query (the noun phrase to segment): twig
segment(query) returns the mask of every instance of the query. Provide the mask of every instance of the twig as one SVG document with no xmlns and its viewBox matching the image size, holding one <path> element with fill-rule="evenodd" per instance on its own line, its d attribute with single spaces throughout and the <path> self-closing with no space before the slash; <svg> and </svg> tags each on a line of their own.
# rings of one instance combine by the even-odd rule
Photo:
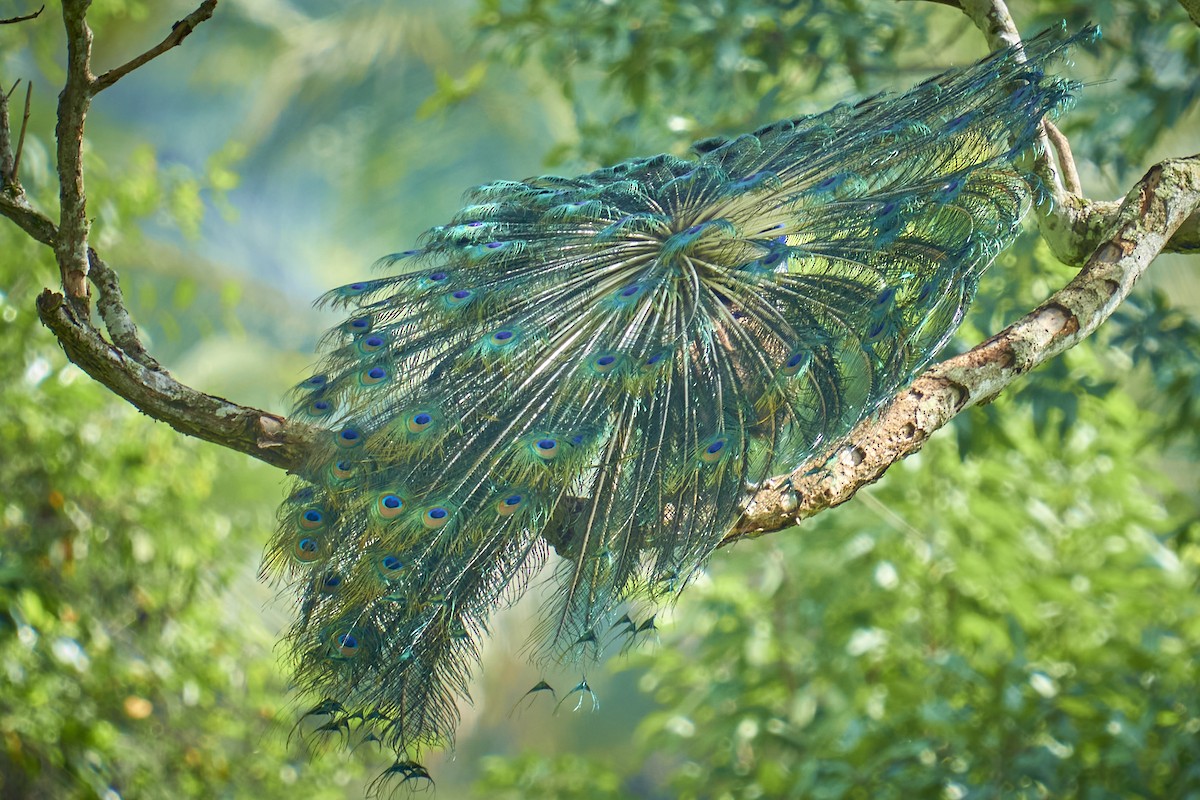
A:
<svg viewBox="0 0 1200 800">
<path fill-rule="evenodd" d="M 1071 194 L 1078 196 L 1082 196 L 1082 188 L 1069 140 L 1049 119 L 1044 119 L 1043 124 L 1044 130 L 1055 151 L 1062 175 L 1065 190 Z"/>
<path fill-rule="evenodd" d="M 0 25 L 13 24 L 34 19 L 41 15 L 45 7 L 44 5 L 35 12 L 25 15 L 10 18 L 0 19 Z"/>
<path fill-rule="evenodd" d="M 19 169 L 23 150 L 23 146 L 30 116 L 31 104 L 31 95 L 32 83 L 27 80 L 27 86 L 22 123 L 18 136 L 18 140 L 11 170 L 8 175 L 8 180 L 14 184 L 19 181 Z"/>
<path fill-rule="evenodd" d="M 177 46 L 201 23 L 210 18 L 213 14 L 218 0 L 204 0 L 198 8 L 186 17 L 176 22 L 172 27 L 171 33 L 159 44 L 124 64 L 106 72 L 92 81 L 91 92 L 93 96 L 116 83 L 121 78 L 169 50 Z"/>
<path fill-rule="evenodd" d="M 971 350 L 928 369 L 876 417 L 859 424 L 843 443 L 787 475 L 769 480 L 744 510 L 743 518 L 722 544 L 747 536 L 779 530 L 848 500 L 861 488 L 879 479 L 891 465 L 920 449 L 932 433 L 968 407 L 989 401 L 1023 374 L 1078 343 L 1112 314 L 1175 231 L 1200 208 L 1200 154 L 1188 158 L 1166 161 L 1152 168 L 1126 197 L 1118 212 L 1116 229 L 1095 251 L 1085 267 L 1070 283 L 1021 320 Z"/>
</svg>

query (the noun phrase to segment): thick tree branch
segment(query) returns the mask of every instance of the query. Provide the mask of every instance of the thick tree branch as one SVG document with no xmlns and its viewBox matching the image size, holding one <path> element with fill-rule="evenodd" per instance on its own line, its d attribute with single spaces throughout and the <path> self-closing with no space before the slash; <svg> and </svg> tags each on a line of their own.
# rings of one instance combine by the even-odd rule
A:
<svg viewBox="0 0 1200 800">
<path fill-rule="evenodd" d="M 874 418 L 862 422 L 840 445 L 785 476 L 771 479 L 746 507 L 743 518 L 723 543 L 745 536 L 780 530 L 850 499 L 858 489 L 879 479 L 890 465 L 919 450 L 932 433 L 968 407 L 991 400 L 1020 376 L 1078 343 L 1111 315 L 1180 225 L 1200 208 L 1200 154 L 1183 159 L 1166 161 L 1152 168 L 1125 198 L 1116 217 L 1115 231 L 1099 246 L 1075 279 L 1027 316 L 971 350 L 930 368 Z"/>
<path fill-rule="evenodd" d="M 144 367 L 107 341 L 57 293 L 46 289 L 38 299 L 37 306 L 41 321 L 55 334 L 70 360 L 92 377 L 151 417 L 167 423 L 180 432 L 241 452 L 286 470 L 292 470 L 302 463 L 307 444 L 315 432 L 310 428 L 290 422 L 274 414 L 236 404 L 222 398 L 199 392 L 176 381 L 165 372 Z"/>
<path fill-rule="evenodd" d="M 126 63 L 103 74 L 92 82 L 91 91 L 94 95 L 114 84 L 123 77 L 169 50 L 179 45 L 199 24 L 211 18 L 217 5 L 217 0 L 204 0 L 198 8 L 186 17 L 176 22 L 172 27 L 171 33 L 159 44 Z"/>
</svg>

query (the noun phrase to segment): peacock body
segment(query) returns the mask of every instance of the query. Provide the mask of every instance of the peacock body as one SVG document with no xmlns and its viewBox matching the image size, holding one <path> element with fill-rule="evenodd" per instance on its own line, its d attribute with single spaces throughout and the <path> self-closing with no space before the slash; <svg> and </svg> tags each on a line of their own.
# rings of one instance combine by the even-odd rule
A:
<svg viewBox="0 0 1200 800">
<path fill-rule="evenodd" d="M 1069 37 L 1054 31 L 926 81 L 903 95 L 884 95 L 766 126 L 743 136 L 697 142 L 694 158 L 640 157 L 575 178 L 543 177 L 477 186 L 456 218 L 425 233 L 418 248 L 383 259 L 396 273 L 336 288 L 323 300 L 351 309 L 348 321 L 326 334 L 321 373 L 301 384 L 295 415 L 320 429 L 311 458 L 282 510 L 265 569 L 288 580 L 300 602 L 289 640 L 297 682 L 333 731 L 360 727 L 398 754 L 393 774 L 425 775 L 413 760 L 424 746 L 449 744 L 491 610 L 522 591 L 555 549 L 554 587 L 535 639 L 538 657 L 547 661 L 596 657 L 606 638 L 646 630 L 627 608 L 648 609 L 674 596 L 716 548 L 759 481 L 794 469 L 886 401 L 937 354 L 959 324 L 982 272 L 1014 237 L 1030 196 L 1029 179 L 1014 163 L 1031 146 L 1042 118 L 1067 104 L 1076 85 L 1046 74 L 1046 65 L 1091 30 Z"/>
</svg>

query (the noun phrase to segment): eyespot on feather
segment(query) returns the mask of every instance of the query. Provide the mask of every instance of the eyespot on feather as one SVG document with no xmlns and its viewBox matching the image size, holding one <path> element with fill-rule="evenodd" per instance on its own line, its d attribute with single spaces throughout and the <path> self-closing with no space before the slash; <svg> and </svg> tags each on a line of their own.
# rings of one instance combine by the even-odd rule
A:
<svg viewBox="0 0 1200 800">
<path fill-rule="evenodd" d="M 375 386 L 386 382 L 388 375 L 386 371 L 381 367 L 375 366 L 360 373 L 359 380 L 360 384 L 366 387 Z"/>
<path fill-rule="evenodd" d="M 322 547 L 320 539 L 314 536 L 306 535 L 297 538 L 293 546 L 291 554 L 294 560 L 303 564 L 310 564 L 315 561 L 320 559 Z"/>
<path fill-rule="evenodd" d="M 349 449 L 360 446 L 363 442 L 364 438 L 356 428 L 348 427 L 343 429 L 335 434 L 335 441 L 340 448 Z"/>
<path fill-rule="evenodd" d="M 375 512 L 382 520 L 389 521 L 395 519 L 403 513 L 407 505 L 399 495 L 389 492 L 380 495 L 377 499 L 375 508 Z"/>
<path fill-rule="evenodd" d="M 409 432 L 415 434 L 422 433 L 435 425 L 436 419 L 435 415 L 429 411 L 425 410 L 419 410 L 408 416 L 405 425 Z"/>
<path fill-rule="evenodd" d="M 357 657 L 362 650 L 361 641 L 353 630 L 342 630 L 332 635 L 330 639 L 331 646 L 330 657 L 339 660 L 347 660 Z"/>
<path fill-rule="evenodd" d="M 299 528 L 308 531 L 313 531 L 318 530 L 324 527 L 326 523 L 325 513 L 322 509 L 314 507 L 303 510 L 298 514 L 297 521 Z"/>
<path fill-rule="evenodd" d="M 344 583 L 343 577 L 335 573 L 328 573 L 321 578 L 319 590 L 322 594 L 330 595 L 339 593 Z"/>
<path fill-rule="evenodd" d="M 359 335 L 367 333 L 373 328 L 373 322 L 370 316 L 364 316 L 351 319 L 345 323 L 344 327 L 347 333 L 354 335 Z"/>
<path fill-rule="evenodd" d="M 526 501 L 524 495 L 519 492 L 514 491 L 507 494 L 495 504 L 497 512 L 500 516 L 505 517 L 513 515 L 525 505 Z"/>
<path fill-rule="evenodd" d="M 559 450 L 559 444 L 557 440 L 553 438 L 546 437 L 534 440 L 531 444 L 531 448 L 536 456 L 547 461 L 557 457 Z"/>
<path fill-rule="evenodd" d="M 811 361 L 811 354 L 799 351 L 795 351 L 786 359 L 780 371 L 781 374 L 787 377 L 793 377 L 805 371 Z"/>
<path fill-rule="evenodd" d="M 711 440 L 701 449 L 700 458 L 703 463 L 716 463 L 723 459 L 727 454 L 729 450 L 728 445 L 729 441 L 727 437 L 723 436 L 718 436 Z"/>
<path fill-rule="evenodd" d="M 362 338 L 357 341 L 355 346 L 358 351 L 363 354 L 368 354 L 377 352 L 385 346 L 387 340 L 382 336 L 378 334 L 372 334 Z"/>
<path fill-rule="evenodd" d="M 340 482 L 350 479 L 354 473 L 354 466 L 352 462 L 345 460 L 339 460 L 330 466 L 329 471 L 331 477 L 336 481 Z"/>
<path fill-rule="evenodd" d="M 451 515 L 450 511 L 447 507 L 438 505 L 428 508 L 423 515 L 422 521 L 426 528 L 435 529 L 442 527 L 449 522 Z"/>
</svg>

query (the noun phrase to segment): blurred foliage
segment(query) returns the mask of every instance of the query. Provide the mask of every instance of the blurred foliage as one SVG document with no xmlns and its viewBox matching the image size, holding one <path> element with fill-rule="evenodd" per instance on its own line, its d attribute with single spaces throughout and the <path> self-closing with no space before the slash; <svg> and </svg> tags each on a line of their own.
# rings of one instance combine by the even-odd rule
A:
<svg viewBox="0 0 1200 800">
<path fill-rule="evenodd" d="M 549 719 L 510 711 L 526 685 L 502 655 L 490 654 L 456 759 L 433 768 L 446 797 L 477 776 L 476 796 L 492 798 L 1125 798 L 1200 798 L 1200 469 L 1200 285 L 1193 267 L 1174 283 L 1136 294 L 1093 339 L 1041 369 L 993 404 L 973 410 L 858 500 L 795 529 L 722 551 L 661 626 L 661 644 L 616 664 L 598 713 Z M 95 242 L 117 269 L 153 348 L 185 381 L 250 402 L 273 404 L 298 374 L 323 323 L 302 310 L 310 298 L 447 217 L 469 184 L 535 173 L 544 162 L 566 171 L 666 149 L 682 153 L 690 142 L 908 84 L 983 53 L 982 40 L 957 10 L 936 4 L 843 0 L 425 0 L 326 4 L 313 0 L 226 0 L 185 46 L 101 95 L 89 120 L 88 181 Z M 270 643 L 280 621 L 263 617 L 252 571 L 280 492 L 274 474 L 143 419 L 69 366 L 32 314 L 35 292 L 55 281 L 51 260 L 0 220 L 0 795 L 7 797 L 361 797 L 361 769 L 339 755 L 313 761 L 285 736 L 294 716 Z M 1120 192 L 1154 158 L 1197 151 L 1200 36 L 1174 0 L 1038 1 L 1014 8 L 1023 30 L 1098 22 L 1106 37 L 1064 71 L 1089 83 L 1065 121 L 1089 188 Z M 38 23 L 0 28 L 0 78 L 34 77 L 38 86 L 21 175 L 35 203 L 54 209 L 52 87 L 61 81 L 62 39 L 51 8 Z M 1013 320 L 1071 277 L 1031 235 L 999 258 L 953 347 L 964 348 Z M 98 71 L 151 44 L 194 3 L 94 0 Z M 631 744 L 623 717 L 652 703 Z"/>
<path fill-rule="evenodd" d="M 929 3 L 838 0 L 724 0 L 715 3 L 686 0 L 480 0 L 477 21 L 498 54 L 515 64 L 536 61 L 561 81 L 562 92 L 574 109 L 579 135 L 552 150 L 554 161 L 572 158 L 603 164 L 661 148 L 682 152 L 691 142 L 714 134 L 737 134 L 770 120 L 822 110 L 832 100 L 906 86 L 953 64 L 976 59 L 984 48 L 981 36 L 959 11 Z M 1065 22 L 1070 29 L 1098 23 L 1105 34 L 1101 47 L 1081 50 L 1073 77 L 1101 82 L 1086 92 L 1082 108 L 1066 123 L 1076 154 L 1122 180 L 1142 166 L 1147 153 L 1186 116 L 1195 112 L 1200 86 L 1194 79 L 1200 63 L 1200 35 L 1176 0 L 1112 0 L 1085 4 L 1041 0 L 1016 7 L 1022 30 L 1028 34 Z"/>
<path fill-rule="evenodd" d="M 274 636 L 259 614 L 260 595 L 231 594 L 234 584 L 252 582 L 260 532 L 269 529 L 277 481 L 269 468 L 250 469 L 239 456 L 186 438 L 141 416 L 69 364 L 36 319 L 31 295 L 54 274 L 47 252 L 7 224 L 0 226 L 0 496 L 0 796 L 7 798 L 196 798 L 294 797 L 299 779 L 313 781 L 305 797 L 342 797 L 355 769 L 329 761 L 308 765 L 303 749 L 286 746 L 293 715 L 283 680 L 271 654 Z M 97 169 L 88 187 L 117 204 L 118 213 L 136 220 L 139 206 Z"/>
</svg>

